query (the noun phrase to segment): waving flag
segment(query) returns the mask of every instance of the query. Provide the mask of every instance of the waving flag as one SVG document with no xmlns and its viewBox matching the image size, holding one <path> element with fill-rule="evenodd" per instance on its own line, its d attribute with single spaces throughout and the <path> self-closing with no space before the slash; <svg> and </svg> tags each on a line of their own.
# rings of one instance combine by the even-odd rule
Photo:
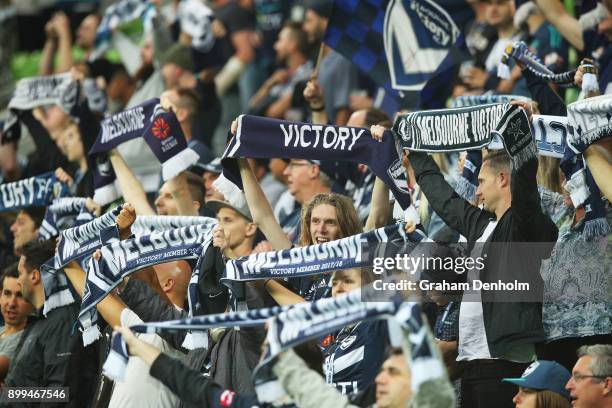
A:
<svg viewBox="0 0 612 408">
<path fill-rule="evenodd" d="M 459 13 L 460 21 L 456 22 L 442 7 L 430 0 L 335 0 L 324 42 L 350 60 L 385 89 L 402 100 L 402 104 L 408 107 L 432 108 L 441 107 L 449 89 L 449 85 L 459 64 L 469 56 L 461 33 L 457 25 L 465 22 L 465 13 Z"/>
</svg>

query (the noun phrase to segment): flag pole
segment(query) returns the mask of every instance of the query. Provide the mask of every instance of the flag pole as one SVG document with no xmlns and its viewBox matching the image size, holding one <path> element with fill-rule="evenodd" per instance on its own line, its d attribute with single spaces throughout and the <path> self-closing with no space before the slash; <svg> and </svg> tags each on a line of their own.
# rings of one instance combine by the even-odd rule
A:
<svg viewBox="0 0 612 408">
<path fill-rule="evenodd" d="M 317 58 L 316 63 L 311 76 L 311 80 L 317 80 L 320 67 L 320 64 L 323 57 L 324 52 L 326 45 L 322 42 L 321 42 Z"/>
</svg>

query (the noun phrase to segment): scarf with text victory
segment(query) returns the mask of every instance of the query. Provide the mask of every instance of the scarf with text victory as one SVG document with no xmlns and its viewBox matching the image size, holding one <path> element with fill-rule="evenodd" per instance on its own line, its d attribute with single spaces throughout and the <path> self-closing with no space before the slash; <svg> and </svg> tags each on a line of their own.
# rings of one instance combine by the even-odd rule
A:
<svg viewBox="0 0 612 408">
<path fill-rule="evenodd" d="M 367 129 L 341 126 L 307 124 L 247 115 L 240 115 L 236 135 L 232 136 L 223 155 L 223 173 L 215 183 L 215 188 L 225 196 L 228 201 L 243 206 L 242 183 L 236 158 L 287 158 L 315 160 L 347 161 L 365 164 L 391 189 L 396 199 L 404 209 L 411 205 L 406 182 L 396 181 L 396 173 L 403 173 L 402 163 L 392 138 L 386 138 L 382 144 L 374 140 Z"/>
</svg>

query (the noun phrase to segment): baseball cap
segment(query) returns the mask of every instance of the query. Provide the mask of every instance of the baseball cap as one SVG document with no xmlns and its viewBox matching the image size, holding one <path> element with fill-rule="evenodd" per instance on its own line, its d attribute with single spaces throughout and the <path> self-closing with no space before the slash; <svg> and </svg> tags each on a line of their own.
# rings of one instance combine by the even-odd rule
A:
<svg viewBox="0 0 612 408">
<path fill-rule="evenodd" d="M 237 212 L 245 218 L 250 222 L 253 222 L 253 219 L 249 209 L 246 203 L 241 207 L 237 207 L 228 203 L 229 202 L 218 200 L 209 200 L 205 205 L 216 214 L 221 208 L 229 208 Z"/>
<path fill-rule="evenodd" d="M 521 378 L 505 378 L 501 381 L 509 382 L 522 387 L 537 390 L 548 390 L 557 393 L 571 401 L 570 392 L 564 388 L 571 376 L 570 372 L 564 367 L 557 362 L 544 360 L 539 360 L 532 363 L 524 372 Z"/>
<path fill-rule="evenodd" d="M 160 55 L 160 60 L 162 64 L 172 63 L 188 71 L 193 71 L 194 67 L 193 59 L 190 47 L 180 43 L 176 43 L 171 46 L 164 52 Z"/>
<path fill-rule="evenodd" d="M 221 158 L 219 157 L 206 163 L 199 161 L 192 166 L 190 170 L 196 173 L 201 175 L 205 172 L 210 172 L 216 174 L 221 174 L 222 172 Z"/>
</svg>

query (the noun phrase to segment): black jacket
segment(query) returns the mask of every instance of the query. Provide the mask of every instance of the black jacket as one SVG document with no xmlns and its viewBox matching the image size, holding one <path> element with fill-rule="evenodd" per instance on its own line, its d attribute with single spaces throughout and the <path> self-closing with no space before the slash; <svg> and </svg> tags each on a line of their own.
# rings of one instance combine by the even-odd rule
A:
<svg viewBox="0 0 612 408">
<path fill-rule="evenodd" d="M 69 387 L 69 403 L 56 403 L 55 405 L 63 407 L 86 407 L 93 396 L 95 382 L 97 375 L 98 359 L 96 343 L 84 348 L 82 338 L 78 330 L 73 330 L 74 324 L 78 316 L 79 304 L 75 303 L 50 311 L 46 319 L 40 312 L 37 319 L 28 324 L 26 328 L 17 352 L 14 365 L 11 369 L 5 383 L 5 387 L 58 387 L 65 386 Z M 38 406 L 38 403 L 27 403 L 19 404 L 11 403 L 11 406 Z M 44 406 L 53 406 L 51 403 Z"/>
<path fill-rule="evenodd" d="M 172 358 L 162 352 L 150 367 L 150 375 L 157 379 L 165 385 L 185 403 L 200 407 L 222 408 L 248 408 L 261 406 L 254 394 L 244 396 L 223 388 L 208 378 L 201 375 L 200 372 L 189 368 L 177 360 Z"/>
<path fill-rule="evenodd" d="M 544 288 L 539 272 L 542 259 L 548 258 L 557 238 L 558 228 L 541 210 L 536 180 L 537 160 L 533 159 L 517 170 L 513 169 L 511 179 L 512 205 L 498 221 L 493 232 L 484 245 L 485 267 L 481 272 L 480 279 L 487 283 L 500 281 L 511 282 L 527 278 L 537 286 L 531 289 L 541 293 Z M 502 358 L 513 348 L 522 345 L 534 344 L 545 339 L 542 324 L 541 300 L 528 302 L 495 301 L 498 293 L 482 290 L 483 318 L 491 357 Z M 473 243 L 480 237 L 491 220 L 495 220 L 495 214 L 479 209 L 460 197 L 445 180 L 434 161 L 425 153 L 411 152 L 410 159 L 417 181 L 436 213 L 452 228 L 467 238 L 468 243 Z M 544 243 L 544 252 L 535 250 L 527 256 L 517 254 L 512 245 L 491 245 L 491 243 L 514 243 Z"/>
</svg>

